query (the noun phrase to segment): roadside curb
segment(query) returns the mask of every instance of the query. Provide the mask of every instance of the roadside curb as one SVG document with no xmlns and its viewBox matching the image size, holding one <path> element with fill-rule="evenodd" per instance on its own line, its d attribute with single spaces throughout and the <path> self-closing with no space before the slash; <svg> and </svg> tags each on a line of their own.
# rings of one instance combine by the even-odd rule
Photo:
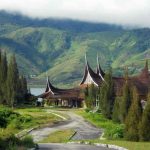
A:
<svg viewBox="0 0 150 150">
<path fill-rule="evenodd" d="M 41 126 L 39 126 L 32 128 L 27 130 L 27 129 L 22 130 L 22 131 L 14 135 L 17 136 L 15 137 L 22 138 L 23 137 L 32 131 L 40 127 Z"/>
<path fill-rule="evenodd" d="M 78 141 L 80 142 L 68 142 L 68 144 L 81 144 L 90 145 L 94 145 L 98 147 L 112 148 L 116 150 L 129 150 L 127 149 L 126 148 L 114 145 L 108 144 L 95 143 L 91 144 L 91 142 L 84 142 L 80 141 L 82 142 Z"/>
</svg>

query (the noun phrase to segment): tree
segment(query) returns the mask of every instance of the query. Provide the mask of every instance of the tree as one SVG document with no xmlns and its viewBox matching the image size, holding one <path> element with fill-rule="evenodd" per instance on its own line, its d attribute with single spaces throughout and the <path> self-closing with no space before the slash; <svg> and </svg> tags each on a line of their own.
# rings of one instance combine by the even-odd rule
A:
<svg viewBox="0 0 150 150">
<path fill-rule="evenodd" d="M 121 112 L 121 121 L 123 124 L 128 113 L 130 105 L 131 105 L 131 91 L 130 90 L 128 81 L 127 80 L 123 87 L 123 95 L 122 100 L 120 108 L 121 107 L 120 111 L 121 109 L 120 114 Z"/>
<path fill-rule="evenodd" d="M 102 112 L 102 114 L 106 117 L 110 119 L 112 114 L 112 112 L 114 101 L 114 93 L 113 86 L 112 73 L 110 69 L 109 73 L 106 74 L 104 78 L 105 82 L 103 82 L 101 87 L 100 88 L 100 108 Z"/>
<path fill-rule="evenodd" d="M 3 99 L 2 90 L 2 72 L 1 74 L 2 66 L 2 59 L 1 48 L 0 50 L 0 103 L 3 103 Z"/>
<path fill-rule="evenodd" d="M 139 132 L 138 134 L 139 128 L 139 123 L 141 119 L 142 113 L 142 108 L 141 103 L 139 99 L 138 92 L 137 94 L 137 90 L 134 86 L 133 90 L 133 94 L 131 106 L 129 109 L 129 111 L 125 121 L 125 137 L 127 140 L 134 141 L 138 141 L 139 139 Z"/>
<path fill-rule="evenodd" d="M 85 89 L 84 94 L 85 92 L 85 98 L 86 106 L 91 109 L 95 106 L 97 91 L 98 91 L 94 84 L 90 84 L 92 85 L 88 85 Z"/>
<path fill-rule="evenodd" d="M 18 91 L 19 89 L 18 94 L 18 103 L 23 103 L 26 99 L 28 92 L 27 87 L 27 83 L 26 78 L 22 75 L 21 77 L 20 75 L 18 86 L 19 86 Z"/>
<path fill-rule="evenodd" d="M 115 100 L 113 110 L 112 119 L 114 122 L 118 122 L 119 124 L 120 120 L 120 103 L 122 99 L 121 97 L 116 97 Z"/>
<path fill-rule="evenodd" d="M 126 68 L 125 73 L 125 82 L 123 88 L 123 95 L 121 104 L 120 109 L 121 107 L 120 111 L 121 109 L 120 113 L 120 117 L 122 118 L 120 118 L 122 123 L 124 123 L 126 117 L 128 113 L 130 105 L 131 105 L 131 90 L 129 89 L 131 89 L 129 84 L 128 75 L 128 71 Z"/>
<path fill-rule="evenodd" d="M 6 53 L 4 53 L 1 58 L 1 74 L 2 80 L 1 85 L 2 83 L 2 90 L 1 88 L 2 93 L 3 103 L 6 103 L 7 99 L 7 88 L 6 84 L 7 80 L 7 60 Z"/>
<path fill-rule="evenodd" d="M 7 83 L 7 99 L 9 100 L 8 103 L 12 108 L 16 102 L 17 104 L 17 100 L 19 85 L 19 74 L 16 61 L 15 55 L 13 55 L 10 60 L 10 62 L 8 68 Z"/>
<path fill-rule="evenodd" d="M 141 120 L 139 132 L 141 142 L 142 141 L 150 141 L 150 126 L 149 128 L 150 124 L 150 93 L 148 96 L 148 100 L 144 111 L 142 116 L 142 120 Z"/>
</svg>

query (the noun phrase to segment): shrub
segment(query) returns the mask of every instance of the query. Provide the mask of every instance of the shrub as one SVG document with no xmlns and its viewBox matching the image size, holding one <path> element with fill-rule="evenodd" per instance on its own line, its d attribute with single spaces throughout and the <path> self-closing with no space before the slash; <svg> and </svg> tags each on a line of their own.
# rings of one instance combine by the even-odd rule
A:
<svg viewBox="0 0 150 150">
<path fill-rule="evenodd" d="M 28 148 L 35 147 L 35 145 L 32 138 L 28 136 L 29 137 L 26 137 L 21 140 L 13 135 L 7 137 L 2 139 L 1 137 L 0 142 L 0 150 L 17 150 L 21 148 L 19 147 L 26 148 L 24 147 Z"/>
<path fill-rule="evenodd" d="M 92 109 L 87 108 L 86 107 L 85 112 L 89 113 L 88 112 Z"/>
<path fill-rule="evenodd" d="M 105 130 L 105 136 L 109 139 L 118 139 L 123 138 L 124 129 L 124 125 L 123 124 L 121 125 L 113 125 L 110 129 L 110 127 Z"/>
<path fill-rule="evenodd" d="M 7 124 L 7 120 L 2 116 L 1 115 L 0 113 L 0 127 L 2 128 L 6 128 Z"/>
<path fill-rule="evenodd" d="M 26 136 L 26 137 L 22 139 L 22 145 L 24 145 L 26 147 L 34 147 L 35 145 L 32 137 L 30 136 Z"/>
</svg>

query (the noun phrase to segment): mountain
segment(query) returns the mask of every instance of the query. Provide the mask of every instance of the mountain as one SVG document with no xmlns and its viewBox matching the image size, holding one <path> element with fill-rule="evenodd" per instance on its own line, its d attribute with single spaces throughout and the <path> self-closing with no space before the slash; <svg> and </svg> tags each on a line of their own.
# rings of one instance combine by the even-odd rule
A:
<svg viewBox="0 0 150 150">
<path fill-rule="evenodd" d="M 72 85 L 77 85 L 81 79 L 84 69 L 84 57 L 86 52 L 91 66 L 96 69 L 96 57 L 97 53 L 99 54 L 101 65 L 104 70 L 107 70 L 109 66 L 112 66 L 115 74 L 121 75 L 123 71 L 123 66 L 129 65 L 130 73 L 133 74 L 138 72 L 144 64 L 143 58 L 149 58 L 150 52 L 150 29 L 146 28 L 142 29 L 124 29 L 120 26 L 110 25 L 102 23 L 91 23 L 79 21 L 70 20 L 48 19 L 34 19 L 23 16 L 19 14 L 12 14 L 2 11 L 0 13 L 0 48 L 4 50 L 8 53 L 8 57 L 12 53 L 16 54 L 18 65 L 21 73 L 28 75 L 36 75 L 40 78 L 45 78 L 46 72 L 50 75 L 50 77 L 55 83 L 63 86 L 64 83 L 69 86 Z"/>
</svg>

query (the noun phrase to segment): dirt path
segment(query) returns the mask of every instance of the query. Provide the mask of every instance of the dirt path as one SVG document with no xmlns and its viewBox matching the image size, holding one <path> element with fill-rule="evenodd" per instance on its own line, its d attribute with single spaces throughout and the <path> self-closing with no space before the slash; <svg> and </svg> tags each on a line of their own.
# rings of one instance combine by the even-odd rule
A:
<svg viewBox="0 0 150 150">
<path fill-rule="evenodd" d="M 38 142 L 42 140 L 46 137 L 51 133 L 56 132 L 54 131 L 69 129 L 71 128 L 75 130 L 76 132 L 75 137 L 74 135 L 72 139 L 75 140 L 92 139 L 100 137 L 103 131 L 103 130 L 97 128 L 92 125 L 86 121 L 80 116 L 74 113 L 75 112 L 67 111 L 53 111 L 52 113 L 57 115 L 57 113 L 61 114 L 61 113 L 69 116 L 70 118 L 69 120 L 63 119 L 64 121 L 61 122 L 55 125 L 50 127 L 46 127 L 39 129 L 34 130 L 28 134 L 32 135 L 33 138 L 35 142 Z M 48 113 L 51 113 L 51 111 L 48 111 Z"/>
</svg>

